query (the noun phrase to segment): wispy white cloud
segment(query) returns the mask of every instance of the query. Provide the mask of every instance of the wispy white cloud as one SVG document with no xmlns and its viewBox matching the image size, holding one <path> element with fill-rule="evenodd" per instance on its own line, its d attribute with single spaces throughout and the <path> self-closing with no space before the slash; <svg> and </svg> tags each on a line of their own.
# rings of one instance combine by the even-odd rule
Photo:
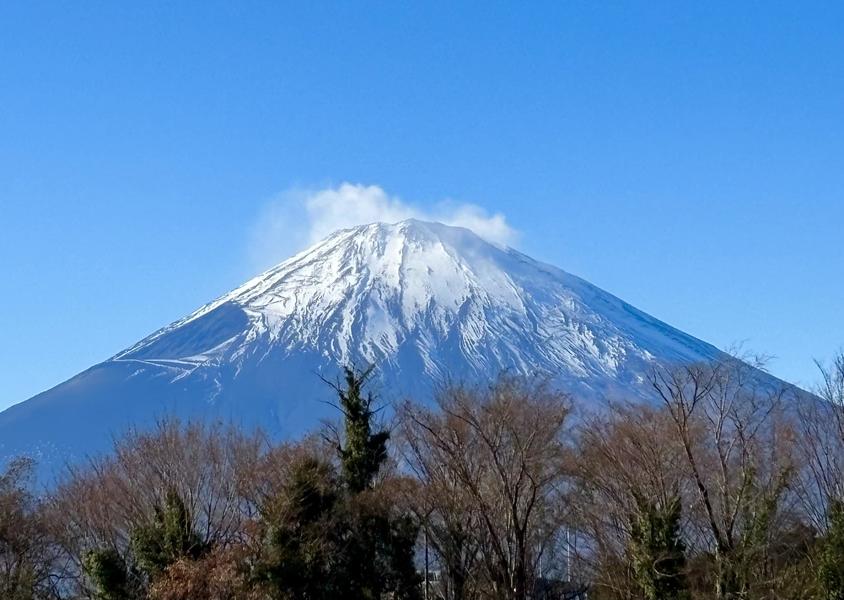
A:
<svg viewBox="0 0 844 600">
<path fill-rule="evenodd" d="M 344 183 L 337 186 L 320 189 L 293 189 L 285 192 L 265 206 L 253 227 L 250 237 L 250 255 L 255 266 L 266 267 L 276 263 L 308 245 L 317 242 L 336 230 L 373 222 L 392 223 L 412 218 L 465 227 L 482 237 L 497 244 L 508 245 L 515 243 L 518 234 L 501 213 L 490 213 L 480 206 L 446 200 L 427 208 L 388 194 L 380 186 Z"/>
</svg>

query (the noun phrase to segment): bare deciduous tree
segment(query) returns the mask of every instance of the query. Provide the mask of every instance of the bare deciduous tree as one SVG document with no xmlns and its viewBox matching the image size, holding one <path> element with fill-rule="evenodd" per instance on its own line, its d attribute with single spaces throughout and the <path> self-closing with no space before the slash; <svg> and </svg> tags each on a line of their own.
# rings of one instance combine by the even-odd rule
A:
<svg viewBox="0 0 844 600">
<path fill-rule="evenodd" d="M 194 424 L 184 426 L 177 422 L 162 422 L 151 432 L 131 432 L 116 443 L 112 455 L 93 459 L 85 467 L 74 470 L 52 497 L 51 512 L 59 523 L 60 541 L 69 560 L 68 576 L 75 579 L 79 590 L 90 593 L 90 583 L 84 576 L 84 561 L 91 551 L 106 549 L 124 558 L 129 558 L 132 534 L 150 523 L 167 500 L 168 494 L 176 494 L 185 507 L 192 529 L 206 546 L 223 548 L 254 542 L 249 533 L 254 508 L 248 499 L 257 495 L 255 489 L 261 482 L 249 477 L 260 470 L 258 466 L 263 459 L 265 443 L 261 436 L 243 434 L 234 429 Z M 139 574 L 130 562 L 128 577 L 138 579 Z"/>
<path fill-rule="evenodd" d="M 0 475 L 0 597 L 10 600 L 45 600 L 59 597 L 61 589 L 61 569 L 60 556 L 46 521 L 43 505 L 32 493 L 29 488 L 33 465 L 32 461 L 23 458 L 12 461 Z"/>
<path fill-rule="evenodd" d="M 638 596 L 640 584 L 636 581 L 631 546 L 634 531 L 646 514 L 642 513 L 646 506 L 668 508 L 691 496 L 684 459 L 674 433 L 674 425 L 667 412 L 659 407 L 616 403 L 583 422 L 579 438 L 575 489 L 571 502 L 578 526 L 585 536 L 579 557 L 590 567 L 592 581 L 597 591 L 616 598 L 630 598 Z M 657 570 L 661 561 L 675 561 L 682 558 L 666 551 L 664 556 L 651 556 Z"/>
<path fill-rule="evenodd" d="M 827 509 L 830 501 L 844 500 L 844 353 L 839 353 L 828 366 L 818 363 L 822 381 L 816 390 L 819 398 L 804 398 L 799 404 L 799 418 L 797 422 L 800 429 L 799 445 L 803 458 L 798 491 L 805 510 L 813 525 L 822 533 L 827 527 Z"/>
<path fill-rule="evenodd" d="M 513 379 L 503 378 L 487 388 L 450 387 L 439 394 L 437 411 L 408 406 L 405 417 L 411 424 L 411 460 L 424 484 L 431 483 L 438 492 L 434 500 L 443 514 L 455 504 L 463 515 L 473 515 L 465 523 L 474 530 L 473 540 L 465 542 L 459 539 L 467 532 L 452 530 L 448 532 L 465 552 L 467 543 L 477 545 L 486 582 L 494 597 L 521 600 L 527 597 L 544 543 L 553 538 L 560 526 L 559 511 L 567 449 L 565 435 L 570 406 L 567 398 L 541 385 L 533 385 Z"/>
<path fill-rule="evenodd" d="M 744 597 L 754 582 L 769 576 L 766 553 L 773 524 L 782 507 L 782 502 L 794 472 L 791 423 L 782 413 L 783 402 L 789 391 L 760 381 L 756 366 L 730 358 L 710 364 L 684 366 L 674 369 L 657 369 L 650 379 L 674 425 L 674 437 L 681 449 L 689 476 L 697 492 L 701 531 L 709 542 L 715 559 L 717 596 L 723 600 Z"/>
<path fill-rule="evenodd" d="M 417 425 L 416 419 L 421 419 L 439 435 L 443 434 L 439 426 L 444 424 L 421 414 L 416 408 L 407 406 L 405 410 L 405 417 L 401 431 L 402 453 L 405 463 L 415 476 L 401 487 L 405 502 L 422 525 L 424 569 L 426 592 L 431 592 L 429 550 L 435 555 L 439 573 L 438 586 L 443 596 L 451 600 L 473 600 L 480 597 L 479 583 L 475 577 L 475 569 L 479 560 L 480 541 L 477 534 L 481 525 L 472 497 L 456 470 L 448 468 L 441 446 L 432 443 L 431 433 Z M 466 464 L 465 469 L 477 474 L 484 466 Z M 463 460 L 467 463 L 477 457 L 465 455 Z"/>
</svg>

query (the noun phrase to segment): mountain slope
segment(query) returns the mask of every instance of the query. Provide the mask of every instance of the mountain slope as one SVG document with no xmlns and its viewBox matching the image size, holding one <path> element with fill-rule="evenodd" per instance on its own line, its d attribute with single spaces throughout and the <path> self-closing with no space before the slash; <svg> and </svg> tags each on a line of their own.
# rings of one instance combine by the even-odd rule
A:
<svg viewBox="0 0 844 600">
<path fill-rule="evenodd" d="M 505 371 L 520 374 L 541 373 L 571 392 L 590 397 L 619 393 L 647 396 L 646 376 L 653 365 L 718 358 L 720 351 L 651 317 L 581 279 L 508 248 L 493 246 L 466 229 L 410 220 L 395 224 L 374 224 L 340 231 L 202 308 L 62 384 L 0 414 L 0 454 L 30 450 L 70 458 L 105 447 L 111 436 L 131 424 L 146 423 L 161 415 L 231 420 L 247 426 L 259 425 L 278 435 L 298 434 L 334 413 L 323 401 L 332 397 L 319 376 L 334 378 L 340 364 L 378 365 L 377 391 L 386 402 L 407 395 L 429 397 L 436 383 L 448 379 L 479 381 Z"/>
</svg>

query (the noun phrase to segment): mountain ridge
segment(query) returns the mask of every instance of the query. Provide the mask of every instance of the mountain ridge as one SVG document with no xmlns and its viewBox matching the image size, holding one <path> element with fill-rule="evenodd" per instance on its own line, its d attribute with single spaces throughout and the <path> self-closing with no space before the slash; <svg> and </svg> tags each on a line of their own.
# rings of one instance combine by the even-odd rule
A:
<svg viewBox="0 0 844 600">
<path fill-rule="evenodd" d="M 542 375 L 569 392 L 593 399 L 620 394 L 641 398 L 648 397 L 647 373 L 654 365 L 711 360 L 725 356 L 720 350 L 649 315 L 580 278 L 507 247 L 488 243 L 467 229 L 409 219 L 395 224 L 375 223 L 341 230 L 63 383 L 0 413 L 0 454 L 48 446 L 73 456 L 100 449 L 105 439 L 129 426 L 147 423 L 158 415 L 233 421 L 247 427 L 260 426 L 279 436 L 300 434 L 331 414 L 322 401 L 329 394 L 320 377 L 333 378 L 342 364 L 377 365 L 377 387 L 388 402 L 405 396 L 430 397 L 438 381 L 483 381 L 505 371 L 518 375 Z"/>
</svg>

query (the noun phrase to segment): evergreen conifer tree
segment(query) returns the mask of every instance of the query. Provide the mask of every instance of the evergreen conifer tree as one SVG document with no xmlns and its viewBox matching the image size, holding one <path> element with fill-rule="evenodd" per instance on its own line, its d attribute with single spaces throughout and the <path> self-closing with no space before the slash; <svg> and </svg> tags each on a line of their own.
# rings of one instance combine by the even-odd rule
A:
<svg viewBox="0 0 844 600">
<path fill-rule="evenodd" d="M 630 552 L 635 579 L 647 600 L 680 600 L 688 597 L 687 586 L 685 575 L 685 546 L 680 536 L 680 525 L 682 506 L 679 497 L 675 496 L 668 502 L 662 505 L 636 494 L 637 513 L 631 517 L 631 531 Z"/>
<path fill-rule="evenodd" d="M 362 391 L 373 370 L 360 371 L 344 368 L 344 385 L 334 385 L 344 417 L 344 441 L 337 448 L 341 477 L 335 479 L 332 465 L 316 460 L 306 460 L 295 468 L 278 501 L 280 509 L 271 510 L 267 520 L 271 523 L 266 559 L 255 570 L 255 575 L 280 597 L 295 600 L 316 600 L 342 598 L 361 600 L 414 600 L 420 597 L 420 580 L 414 564 L 414 548 L 419 526 L 405 515 L 397 514 L 393 503 L 376 484 L 376 477 L 387 459 L 388 431 L 375 429 L 374 397 Z"/>
<path fill-rule="evenodd" d="M 345 387 L 336 387 L 345 421 L 345 446 L 338 448 L 345 482 L 351 494 L 357 494 L 370 487 L 374 479 L 387 457 L 386 445 L 390 433 L 384 430 L 372 432 L 375 413 L 373 409 L 373 397 L 370 392 L 364 395 L 363 389 L 373 371 L 371 367 L 360 373 L 349 367 L 344 367 Z"/>
<path fill-rule="evenodd" d="M 140 568 L 152 579 L 162 574 L 166 568 L 181 558 L 196 559 L 204 554 L 207 548 L 195 531 L 190 513 L 179 493 L 172 488 L 167 492 L 163 505 L 155 507 L 153 520 L 150 524 L 136 528 L 132 533 L 131 544 L 134 555 Z"/>
<path fill-rule="evenodd" d="M 822 542 L 818 567 L 818 582 L 823 595 L 823 600 L 844 600 L 844 503 L 840 500 L 830 500 L 827 511 L 829 527 L 828 533 Z"/>
<path fill-rule="evenodd" d="M 83 570 L 86 576 L 94 586 L 94 600 L 126 600 L 133 597 L 130 588 L 127 566 L 122 556 L 114 548 L 89 551 L 85 556 L 83 562 Z"/>
<path fill-rule="evenodd" d="M 266 558 L 255 569 L 255 579 L 263 582 L 282 597 L 294 600 L 327 600 L 338 597 L 339 581 L 335 566 L 340 552 L 340 540 L 341 524 L 337 518 L 340 491 L 330 465 L 315 459 L 307 459 L 295 466 L 277 504 L 269 508 L 264 517 L 271 525 Z"/>
<path fill-rule="evenodd" d="M 376 477 L 386 461 L 389 432 L 385 430 L 373 431 L 375 424 L 374 396 L 363 391 L 373 371 L 373 367 L 361 372 L 344 366 L 345 387 L 335 386 L 344 417 L 345 444 L 337 448 L 347 492 L 348 531 L 342 569 L 345 584 L 344 597 L 378 600 L 386 594 L 398 600 L 418 598 L 419 594 L 419 579 L 413 560 L 413 548 L 419 528 L 406 517 L 391 514 L 390 506 L 383 504 L 380 498 L 367 493 L 373 488 Z"/>
</svg>

